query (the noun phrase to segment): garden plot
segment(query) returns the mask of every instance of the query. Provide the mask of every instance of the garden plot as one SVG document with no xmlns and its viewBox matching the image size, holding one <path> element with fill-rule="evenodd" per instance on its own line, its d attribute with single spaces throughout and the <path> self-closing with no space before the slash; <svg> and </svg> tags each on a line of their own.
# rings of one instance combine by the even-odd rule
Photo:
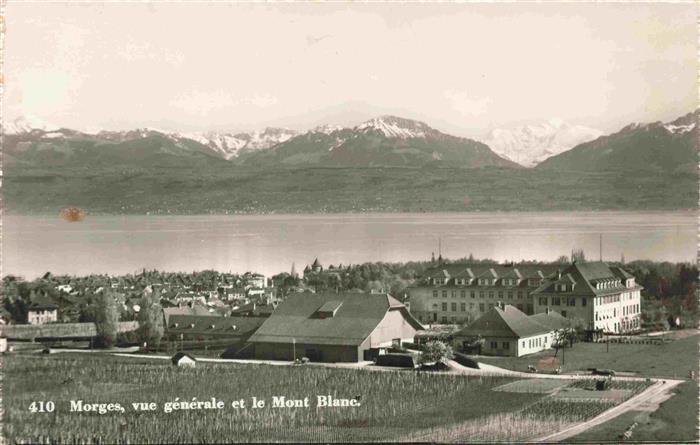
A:
<svg viewBox="0 0 700 445">
<path fill-rule="evenodd" d="M 500 391 L 516 393 L 526 393 L 549 394 L 554 392 L 557 390 L 570 384 L 570 381 L 559 379 L 524 379 L 496 387 L 493 391 Z"/>
</svg>

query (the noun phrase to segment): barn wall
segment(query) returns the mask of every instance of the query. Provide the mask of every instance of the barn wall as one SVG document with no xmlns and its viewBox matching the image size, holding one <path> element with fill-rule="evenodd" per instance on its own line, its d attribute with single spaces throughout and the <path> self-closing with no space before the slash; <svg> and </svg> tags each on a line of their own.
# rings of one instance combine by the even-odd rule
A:
<svg viewBox="0 0 700 445">
<path fill-rule="evenodd" d="M 292 343 L 254 343 L 255 358 L 262 360 L 280 360 L 291 361 L 294 357 L 294 349 L 296 350 L 296 358 L 299 359 L 306 357 L 312 361 L 331 362 L 358 362 L 358 348 L 354 346 L 307 344 L 297 343 L 293 349 Z"/>
<path fill-rule="evenodd" d="M 361 344 L 361 349 L 367 349 L 386 346 L 391 346 L 393 339 L 401 339 L 402 342 L 412 342 L 416 333 L 416 329 L 408 322 L 400 310 L 391 310 L 386 313 L 384 317 L 367 339 Z"/>
</svg>

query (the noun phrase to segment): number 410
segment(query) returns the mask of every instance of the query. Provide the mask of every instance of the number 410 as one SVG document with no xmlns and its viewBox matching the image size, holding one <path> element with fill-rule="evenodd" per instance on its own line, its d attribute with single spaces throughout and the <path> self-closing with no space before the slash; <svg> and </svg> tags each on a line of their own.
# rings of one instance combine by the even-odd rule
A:
<svg viewBox="0 0 700 445">
<path fill-rule="evenodd" d="M 40 413 L 53 412 L 55 409 L 55 405 L 53 401 L 44 402 L 45 401 L 32 402 L 28 410 L 33 413 Z"/>
</svg>

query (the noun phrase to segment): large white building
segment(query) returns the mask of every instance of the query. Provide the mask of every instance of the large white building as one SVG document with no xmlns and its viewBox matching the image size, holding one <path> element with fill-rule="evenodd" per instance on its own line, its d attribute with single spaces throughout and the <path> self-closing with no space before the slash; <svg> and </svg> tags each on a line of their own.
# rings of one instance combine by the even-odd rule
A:
<svg viewBox="0 0 700 445">
<path fill-rule="evenodd" d="M 437 264 L 413 286 L 408 289 L 411 312 L 420 322 L 446 324 L 469 323 L 477 319 L 496 306 L 499 301 L 512 306 L 527 314 L 534 314 L 534 303 L 531 294 L 547 280 L 554 276 L 564 266 L 550 265 L 515 264 L 508 265 L 468 263 Z"/>
<path fill-rule="evenodd" d="M 562 270 L 532 293 L 535 313 L 541 313 L 550 310 L 556 311 L 588 330 L 601 330 L 606 333 L 629 333 L 641 329 L 641 286 L 636 284 L 634 277 L 620 267 L 612 267 L 602 262 L 590 262 L 588 263 L 575 263 Z"/>
</svg>

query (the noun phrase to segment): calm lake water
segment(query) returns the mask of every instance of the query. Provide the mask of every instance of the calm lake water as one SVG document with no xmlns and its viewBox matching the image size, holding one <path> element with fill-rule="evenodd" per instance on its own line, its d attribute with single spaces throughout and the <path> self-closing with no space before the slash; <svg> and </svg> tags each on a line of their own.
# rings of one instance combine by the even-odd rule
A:
<svg viewBox="0 0 700 445">
<path fill-rule="evenodd" d="M 55 274 L 132 273 L 144 268 L 174 271 L 188 271 L 208 269 L 237 272 L 256 271 L 269 275 L 290 269 L 293 262 L 299 272 L 317 257 L 324 264 L 352 264 L 370 261 L 428 260 L 441 239 L 443 256 L 449 258 L 474 257 L 516 261 L 529 259 L 552 260 L 581 247 L 592 260 L 599 258 L 599 234 L 603 235 L 603 259 L 618 261 L 623 253 L 627 260 L 642 259 L 677 261 L 695 261 L 697 248 L 697 212 L 677 212 L 582 212 L 430 214 L 353 214 L 210 216 L 89 216 L 81 222 L 69 223 L 57 217 L 4 216 L 2 244 L 2 273 L 20 275 L 30 279 L 49 271 Z"/>
</svg>

